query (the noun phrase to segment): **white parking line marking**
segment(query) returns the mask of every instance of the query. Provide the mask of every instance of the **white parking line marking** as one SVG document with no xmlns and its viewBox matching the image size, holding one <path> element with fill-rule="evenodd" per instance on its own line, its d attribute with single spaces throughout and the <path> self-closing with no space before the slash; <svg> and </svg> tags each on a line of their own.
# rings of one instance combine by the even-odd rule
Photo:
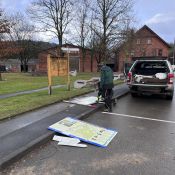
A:
<svg viewBox="0 0 175 175">
<path fill-rule="evenodd" d="M 175 124 L 175 121 L 162 120 L 153 118 L 142 117 L 138 116 L 134 116 L 125 114 L 115 113 L 106 112 L 102 112 L 102 113 L 107 114 L 119 116 L 125 116 L 123 117 L 133 118 L 147 120 L 155 121 L 167 123 Z"/>
</svg>

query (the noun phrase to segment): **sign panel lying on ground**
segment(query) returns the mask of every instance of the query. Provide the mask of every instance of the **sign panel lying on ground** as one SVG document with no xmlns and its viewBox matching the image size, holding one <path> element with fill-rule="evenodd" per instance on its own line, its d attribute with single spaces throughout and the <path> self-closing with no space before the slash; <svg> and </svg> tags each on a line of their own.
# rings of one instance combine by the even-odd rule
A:
<svg viewBox="0 0 175 175">
<path fill-rule="evenodd" d="M 55 135 L 52 140 L 57 141 L 58 141 L 58 145 L 68 146 L 79 147 L 84 148 L 88 146 L 84 144 L 80 144 L 80 140 L 76 138 L 66 137 L 59 136 Z"/>
<path fill-rule="evenodd" d="M 69 101 L 64 101 L 67 102 L 75 104 L 85 105 L 89 105 L 93 104 L 97 102 L 98 98 L 94 96 L 89 96 L 87 97 L 75 98 Z"/>
<path fill-rule="evenodd" d="M 80 139 L 80 140 L 88 143 L 93 144 L 100 147 L 107 147 L 107 146 L 115 136 L 118 132 L 114 130 L 110 129 L 108 129 L 91 124 L 80 120 L 69 117 L 67 117 L 62 120 L 50 126 L 49 127 L 48 129 L 65 135 L 76 138 Z"/>
</svg>

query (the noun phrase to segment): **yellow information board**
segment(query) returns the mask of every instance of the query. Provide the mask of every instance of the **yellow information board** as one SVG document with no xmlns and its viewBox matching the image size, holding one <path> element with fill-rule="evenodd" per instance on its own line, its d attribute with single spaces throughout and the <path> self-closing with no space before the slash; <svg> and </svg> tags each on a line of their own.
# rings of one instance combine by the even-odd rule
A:
<svg viewBox="0 0 175 175">
<path fill-rule="evenodd" d="M 48 85 L 49 95 L 51 95 L 51 91 L 52 79 L 53 76 L 64 76 L 68 75 L 69 70 L 69 66 L 67 57 L 51 57 L 49 54 L 47 58 L 47 62 L 48 78 Z"/>
<path fill-rule="evenodd" d="M 69 71 L 70 73 L 70 69 L 69 65 L 70 66 L 69 62 L 70 58 L 68 57 L 70 57 L 70 53 L 79 53 L 79 48 L 67 48 L 63 47 L 61 48 L 62 52 L 66 53 L 66 57 L 51 57 L 49 54 L 47 58 L 48 74 L 48 82 L 49 86 L 48 84 L 49 95 L 51 95 L 51 88 L 52 80 L 52 76 L 66 76 L 67 74 L 67 86 L 69 91 L 70 89 L 70 76 Z"/>
<path fill-rule="evenodd" d="M 49 65 L 48 69 L 48 73 L 50 71 L 51 76 L 64 76 L 68 74 L 68 61 L 66 57 L 52 57 L 48 56 L 48 67 Z"/>
</svg>

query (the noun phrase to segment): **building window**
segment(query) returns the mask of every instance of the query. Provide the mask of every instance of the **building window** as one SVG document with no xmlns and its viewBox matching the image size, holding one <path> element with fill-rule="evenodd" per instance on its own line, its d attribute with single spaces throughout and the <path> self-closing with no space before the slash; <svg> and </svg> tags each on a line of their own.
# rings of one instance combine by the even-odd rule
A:
<svg viewBox="0 0 175 175">
<path fill-rule="evenodd" d="M 136 44 L 140 44 L 140 39 L 137 39 Z"/>
<path fill-rule="evenodd" d="M 151 38 L 147 39 L 147 44 L 151 44 L 151 39 L 149 39 Z"/>
<path fill-rule="evenodd" d="M 158 52 L 158 56 L 162 56 L 162 51 L 163 53 L 162 49 L 159 49 Z"/>
</svg>

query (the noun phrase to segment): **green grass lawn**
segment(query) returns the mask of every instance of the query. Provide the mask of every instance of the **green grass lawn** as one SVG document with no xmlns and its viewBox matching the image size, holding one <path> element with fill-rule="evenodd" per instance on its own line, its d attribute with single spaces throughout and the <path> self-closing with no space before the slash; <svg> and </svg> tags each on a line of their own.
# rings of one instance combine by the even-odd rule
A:
<svg viewBox="0 0 175 175">
<path fill-rule="evenodd" d="M 62 101 L 63 99 L 67 99 L 92 91 L 92 88 L 73 89 L 72 87 L 70 91 L 68 91 L 66 87 L 62 88 L 52 89 L 52 95 L 48 95 L 48 91 L 44 90 L 44 91 L 32 93 L 30 94 L 20 95 L 0 100 L 0 120 L 11 117 L 13 117 L 21 113 L 36 109 L 43 106 L 55 103 L 56 102 Z M 27 90 L 36 89 L 47 86 L 47 77 L 41 76 L 43 77 L 34 77 L 29 74 L 12 74 L 6 73 L 8 74 L 3 74 L 3 79 L 6 79 L 6 81 L 1 81 L 0 84 L 0 94 L 5 94 L 22 91 Z M 90 79 L 90 78 L 95 76 L 99 76 L 99 74 L 86 73 L 82 73 L 75 77 L 71 77 L 71 83 L 73 86 L 73 82 L 77 79 Z M 53 81 L 54 86 L 55 85 L 62 84 L 66 84 L 64 77 L 55 77 Z M 114 84 L 119 84 L 123 82 L 124 81 L 119 80 L 114 82 L 116 83 Z"/>
<path fill-rule="evenodd" d="M 66 99 L 79 95 L 92 91 L 91 90 L 90 88 L 75 89 L 71 89 L 71 91 L 69 91 L 65 88 L 59 88 L 53 90 L 53 94 L 50 96 L 47 91 L 43 91 L 35 93 L 23 95 L 21 95 L 9 98 L 3 99 L 0 100 L 0 120 L 3 119 L 10 117 L 12 117 L 18 114 L 28 111 L 50 104 L 61 101 L 61 100 Z"/>
<path fill-rule="evenodd" d="M 27 73 L 3 73 L 2 75 L 3 81 L 0 81 L 0 95 L 12 93 L 23 91 L 36 89 L 46 87 L 48 86 L 48 81 L 47 76 L 32 76 L 31 74 Z M 74 81 L 78 79 L 82 79 L 87 80 L 93 77 L 94 76 L 99 76 L 99 73 L 80 73 L 75 77 L 71 77 L 71 83 L 72 85 Z M 53 85 L 63 85 L 67 83 L 67 77 L 53 77 L 53 82 L 52 80 Z"/>
</svg>

